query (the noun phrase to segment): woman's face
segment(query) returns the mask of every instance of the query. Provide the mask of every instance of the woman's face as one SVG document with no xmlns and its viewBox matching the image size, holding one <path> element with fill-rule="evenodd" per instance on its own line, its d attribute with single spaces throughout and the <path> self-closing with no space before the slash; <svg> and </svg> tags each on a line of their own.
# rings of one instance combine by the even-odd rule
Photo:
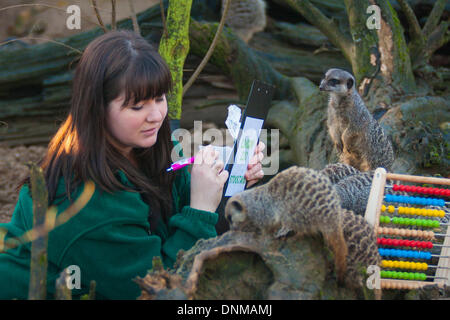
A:
<svg viewBox="0 0 450 320">
<path fill-rule="evenodd" d="M 132 106 L 121 108 L 125 97 L 123 93 L 117 98 L 109 103 L 107 114 L 107 121 L 108 129 L 115 141 L 116 146 L 127 156 L 132 148 L 147 148 L 152 146 L 156 143 L 158 131 L 162 125 L 167 113 L 167 103 L 165 95 L 145 101 L 141 101 Z"/>
</svg>

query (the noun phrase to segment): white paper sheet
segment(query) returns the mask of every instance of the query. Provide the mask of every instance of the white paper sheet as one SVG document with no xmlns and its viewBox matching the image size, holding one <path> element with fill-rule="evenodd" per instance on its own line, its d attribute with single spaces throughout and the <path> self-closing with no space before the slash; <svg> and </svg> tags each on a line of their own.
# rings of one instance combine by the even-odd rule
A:
<svg viewBox="0 0 450 320">
<path fill-rule="evenodd" d="M 237 193 L 242 192 L 245 188 L 246 181 L 244 177 L 250 158 L 253 156 L 264 120 L 251 117 L 246 117 L 241 137 L 238 146 L 232 169 L 230 173 L 226 193 L 225 191 L 225 196 L 232 196 Z"/>
</svg>

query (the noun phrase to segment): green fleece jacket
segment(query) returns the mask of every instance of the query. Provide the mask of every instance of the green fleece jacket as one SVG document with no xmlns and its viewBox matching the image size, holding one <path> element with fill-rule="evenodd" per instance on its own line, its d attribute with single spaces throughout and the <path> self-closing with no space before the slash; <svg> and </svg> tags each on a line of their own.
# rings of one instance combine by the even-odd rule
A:
<svg viewBox="0 0 450 320">
<path fill-rule="evenodd" d="M 80 268 L 81 278 L 81 289 L 72 288 L 72 294 L 75 299 L 88 292 L 91 280 L 96 280 L 96 299 L 136 299 L 140 294 L 139 286 L 132 280 L 138 276 L 143 278 L 151 267 L 153 256 L 161 256 L 165 267 L 172 267 L 179 249 L 187 250 L 192 247 L 198 239 L 216 237 L 215 226 L 218 220 L 218 214 L 194 209 L 190 207 L 190 175 L 185 167 L 177 172 L 173 190 L 174 213 L 166 225 L 160 222 L 155 233 L 151 234 L 148 219 L 149 208 L 138 193 L 122 191 L 111 194 L 96 188 L 94 194 L 85 207 L 66 223 L 49 232 L 48 248 L 47 299 L 54 299 L 55 281 L 66 266 L 76 265 Z M 30 255 L 31 243 L 0 253 L 0 299 L 27 299 L 30 274 Z M 32 204 L 29 187 L 25 184 L 22 188 L 10 223 L 0 224 L 0 228 L 6 228 L 7 232 L 6 239 L 20 236 L 26 231 L 32 228 L 33 223 Z M 70 204 L 67 196 L 65 201 L 58 205 L 58 214 L 65 210 Z M 118 170 L 117 177 L 125 184 L 132 185 L 123 172 Z M 65 194 L 64 180 L 60 178 L 57 194 Z M 74 200 L 82 193 L 84 186 L 80 186 L 75 192 Z"/>
</svg>

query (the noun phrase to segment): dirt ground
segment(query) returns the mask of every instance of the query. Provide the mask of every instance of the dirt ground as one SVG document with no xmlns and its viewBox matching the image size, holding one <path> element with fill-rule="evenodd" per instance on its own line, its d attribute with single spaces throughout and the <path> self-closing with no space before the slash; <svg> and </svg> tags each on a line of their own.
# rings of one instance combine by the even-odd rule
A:
<svg viewBox="0 0 450 320">
<path fill-rule="evenodd" d="M 20 181 L 29 175 L 29 168 L 25 165 L 29 162 L 37 162 L 44 156 L 46 148 L 42 146 L 28 146 L 30 147 L 20 146 L 11 148 L 0 144 L 0 223 L 9 222 L 18 198 L 18 192 L 15 190 Z"/>
</svg>

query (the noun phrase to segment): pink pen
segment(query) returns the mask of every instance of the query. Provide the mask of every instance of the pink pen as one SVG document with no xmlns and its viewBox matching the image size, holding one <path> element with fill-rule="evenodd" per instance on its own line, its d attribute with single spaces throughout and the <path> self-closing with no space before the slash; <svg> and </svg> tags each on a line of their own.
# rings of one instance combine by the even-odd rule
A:
<svg viewBox="0 0 450 320">
<path fill-rule="evenodd" d="M 167 172 L 174 171 L 178 170 L 190 164 L 194 163 L 194 157 L 190 157 L 192 158 L 186 158 L 175 162 L 167 169 L 166 170 Z"/>
</svg>

